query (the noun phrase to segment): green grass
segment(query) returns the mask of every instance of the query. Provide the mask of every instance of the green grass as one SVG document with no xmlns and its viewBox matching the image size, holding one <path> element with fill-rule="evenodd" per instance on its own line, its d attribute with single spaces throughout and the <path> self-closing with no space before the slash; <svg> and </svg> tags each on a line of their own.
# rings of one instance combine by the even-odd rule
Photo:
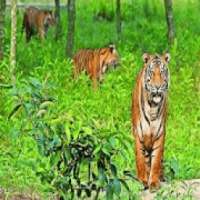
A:
<svg viewBox="0 0 200 200">
<path fill-rule="evenodd" d="M 127 147 L 122 154 L 114 159 L 121 173 L 124 169 L 131 169 L 134 174 L 135 166 L 130 118 L 131 112 L 131 96 L 137 74 L 142 66 L 142 52 L 161 53 L 168 50 L 166 35 L 166 25 L 163 3 L 151 4 L 149 17 L 145 16 L 142 2 L 123 1 L 122 10 L 123 14 L 122 33 L 122 41 L 118 43 L 115 31 L 115 22 L 93 21 L 93 15 L 103 4 L 99 1 L 77 1 L 77 10 L 75 44 L 75 51 L 80 48 L 104 46 L 110 42 L 116 43 L 121 59 L 121 65 L 115 70 L 110 70 L 105 76 L 104 82 L 96 92 L 93 91 L 89 78 L 83 74 L 76 80 L 72 80 L 72 64 L 65 56 L 66 35 L 67 25 L 67 13 L 62 10 L 62 36 L 56 43 L 53 39 L 54 29 L 50 30 L 46 41 L 41 43 L 36 36 L 29 44 L 25 43 L 24 34 L 20 34 L 22 19 L 22 13 L 18 12 L 17 59 L 17 86 L 24 94 L 23 83 L 33 76 L 45 85 L 49 84 L 51 89 L 45 88 L 43 93 L 56 99 L 55 103 L 51 107 L 45 120 L 51 121 L 56 119 L 60 122 L 66 123 L 65 116 L 71 116 L 76 117 L 76 125 L 87 127 L 94 123 L 102 133 L 102 138 L 104 134 L 115 134 L 121 137 L 121 142 L 126 142 Z M 200 137 L 199 133 L 200 127 L 200 93 L 199 89 L 200 63 L 199 59 L 200 51 L 200 28 L 199 5 L 198 1 L 175 1 L 174 12 L 177 38 L 174 47 L 170 49 L 171 61 L 169 66 L 171 75 L 167 129 L 165 149 L 165 171 L 168 179 L 185 179 L 200 178 Z M 0 111 L 0 186 L 10 191 L 26 191 L 33 193 L 39 193 L 45 199 L 53 190 L 50 185 L 42 183 L 36 174 L 38 170 L 49 167 L 49 161 L 40 154 L 36 143 L 31 136 L 27 134 L 27 130 L 31 127 L 21 109 L 10 120 L 6 120 L 16 103 L 12 90 L 0 89 Z M 6 58 L 0 65 L 1 74 L 0 79 L 2 83 L 10 83 L 10 74 L 8 61 L 10 37 L 10 15 L 7 13 L 6 24 Z M 109 13 L 114 7 L 111 1 L 105 5 Z M 133 194 L 137 195 L 138 189 L 132 186 Z"/>
</svg>

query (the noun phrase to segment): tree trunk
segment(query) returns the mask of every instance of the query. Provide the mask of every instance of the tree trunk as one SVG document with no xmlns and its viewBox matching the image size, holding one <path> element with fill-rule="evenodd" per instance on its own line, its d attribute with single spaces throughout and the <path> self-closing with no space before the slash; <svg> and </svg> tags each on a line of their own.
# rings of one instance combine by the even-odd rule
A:
<svg viewBox="0 0 200 200">
<path fill-rule="evenodd" d="M 67 5 L 68 11 L 68 27 L 67 38 L 66 53 L 67 57 L 71 58 L 73 54 L 74 39 L 75 27 L 75 19 L 76 15 L 75 0 L 68 0 L 68 7 Z"/>
<path fill-rule="evenodd" d="M 173 15 L 172 0 L 164 0 L 165 4 L 165 8 L 166 18 L 168 29 L 168 41 L 171 46 L 174 42 L 175 36 L 175 29 L 174 24 Z"/>
<path fill-rule="evenodd" d="M 6 1 L 4 0 L 0 0 L 0 60 L 4 59 L 3 58 L 4 52 L 4 27 L 5 13 Z"/>
<path fill-rule="evenodd" d="M 57 40 L 60 36 L 61 34 L 61 27 L 60 12 L 60 0 L 55 0 L 55 11 L 56 25 L 55 39 Z"/>
<path fill-rule="evenodd" d="M 121 4 L 120 0 L 116 0 L 116 27 L 118 39 L 122 38 L 121 37 Z"/>
<path fill-rule="evenodd" d="M 10 64 L 11 74 L 12 78 L 11 76 L 13 86 L 17 85 L 16 84 L 15 72 L 16 70 L 16 41 L 17 25 L 17 18 L 16 14 L 17 10 L 17 0 L 11 0 L 11 39 L 10 56 Z"/>
</svg>

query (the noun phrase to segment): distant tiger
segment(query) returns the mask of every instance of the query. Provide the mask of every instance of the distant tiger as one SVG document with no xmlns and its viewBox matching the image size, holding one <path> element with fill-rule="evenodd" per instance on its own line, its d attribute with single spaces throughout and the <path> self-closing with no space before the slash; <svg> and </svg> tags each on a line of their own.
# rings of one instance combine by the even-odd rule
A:
<svg viewBox="0 0 200 200">
<path fill-rule="evenodd" d="M 167 115 L 166 111 L 167 103 L 167 96 L 169 84 L 169 70 L 167 66 L 169 62 L 170 58 L 169 54 L 167 53 L 161 56 L 159 55 L 154 55 L 144 54 L 143 57 L 144 62 L 144 66 L 138 76 L 135 87 L 133 91 L 132 104 L 132 124 L 133 132 L 135 139 L 135 148 L 136 162 L 137 176 L 140 181 L 144 184 L 145 188 L 149 188 L 150 190 L 160 188 L 160 182 L 163 178 L 163 168 L 162 164 L 164 148 L 165 133 L 166 119 Z"/>
<path fill-rule="evenodd" d="M 41 39 L 44 39 L 48 30 L 49 26 L 51 26 L 55 24 L 55 18 L 53 13 L 51 12 L 53 11 L 45 10 L 41 10 L 37 8 L 33 7 L 28 7 L 25 11 L 23 19 L 22 30 L 22 32 L 25 28 L 26 37 L 26 41 L 29 42 L 31 38 L 34 34 L 38 34 Z"/>
<path fill-rule="evenodd" d="M 74 75 L 76 78 L 78 74 L 82 71 L 86 71 L 86 72 L 92 80 L 93 82 L 93 87 L 96 88 L 97 86 L 97 81 L 102 81 L 102 77 L 109 67 L 109 66 L 113 66 L 116 67 L 119 61 L 119 57 L 115 47 L 114 45 L 109 45 L 108 47 L 96 49 L 82 49 L 77 52 L 74 56 L 73 58 L 74 68 Z"/>
</svg>

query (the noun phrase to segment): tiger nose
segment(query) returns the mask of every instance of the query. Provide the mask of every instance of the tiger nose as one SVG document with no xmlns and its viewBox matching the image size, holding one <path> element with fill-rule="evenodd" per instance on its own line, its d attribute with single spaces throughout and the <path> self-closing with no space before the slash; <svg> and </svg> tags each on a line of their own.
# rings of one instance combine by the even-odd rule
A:
<svg viewBox="0 0 200 200">
<path fill-rule="evenodd" d="M 156 85 L 158 86 L 155 86 L 158 91 L 160 87 L 160 86 L 161 85 Z"/>
<path fill-rule="evenodd" d="M 154 90 L 153 95 L 156 95 L 160 93 L 160 85 L 159 87 L 158 85 L 154 87 Z"/>
</svg>

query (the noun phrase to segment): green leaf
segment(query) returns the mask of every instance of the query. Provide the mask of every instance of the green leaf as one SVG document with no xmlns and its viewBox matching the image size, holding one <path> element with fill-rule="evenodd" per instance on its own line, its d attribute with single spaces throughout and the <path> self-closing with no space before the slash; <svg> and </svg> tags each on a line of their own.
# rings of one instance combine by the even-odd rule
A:
<svg viewBox="0 0 200 200">
<path fill-rule="evenodd" d="M 92 135 L 93 131 L 92 130 L 90 127 L 82 127 L 82 129 L 84 132 L 85 133 L 88 135 Z"/>
<path fill-rule="evenodd" d="M 130 192 L 130 189 L 128 185 L 125 180 L 121 179 L 118 180 L 121 182 L 128 192 Z"/>
<path fill-rule="evenodd" d="M 105 144 L 104 143 L 102 150 L 106 155 L 110 156 L 110 154 L 112 150 L 112 148 L 109 144 L 109 143 Z"/>
<path fill-rule="evenodd" d="M 110 169 L 114 177 L 115 176 L 116 178 L 117 174 L 117 169 L 115 165 L 111 163 L 110 164 Z"/>
<path fill-rule="evenodd" d="M 113 192 L 112 185 L 110 184 L 108 184 L 106 188 L 106 200 L 113 200 L 113 195 L 114 193 Z"/>
<path fill-rule="evenodd" d="M 38 79 L 32 77 L 30 78 L 29 79 L 29 83 L 34 87 L 37 89 L 41 89 L 42 85 L 39 81 Z"/>
<path fill-rule="evenodd" d="M 9 115 L 8 118 L 9 119 L 19 110 L 22 105 L 21 103 L 20 103 L 16 105 Z"/>
<path fill-rule="evenodd" d="M 65 131 L 67 139 L 67 143 L 68 145 L 71 141 L 71 132 L 68 126 L 68 124 L 66 124 L 65 127 Z"/>
<path fill-rule="evenodd" d="M 173 171 L 174 171 L 176 177 L 177 176 L 179 175 L 179 165 L 178 161 L 174 158 L 173 160 L 172 158 L 170 165 L 172 166 L 170 166 Z"/>
<path fill-rule="evenodd" d="M 39 118 L 43 116 L 44 116 L 47 111 L 44 109 L 39 110 L 36 115 L 38 118 Z"/>
<path fill-rule="evenodd" d="M 53 142 L 52 140 L 53 145 L 57 147 L 61 145 L 61 140 L 58 135 L 55 134 L 53 137 Z"/>
<path fill-rule="evenodd" d="M 56 166 L 60 159 L 60 152 L 56 153 L 51 156 L 50 163 L 51 166 Z"/>
<path fill-rule="evenodd" d="M 52 101 L 45 101 L 41 103 L 39 107 L 41 109 L 45 109 L 49 107 L 49 106 L 54 104 L 53 103 Z"/>
<path fill-rule="evenodd" d="M 94 151 L 93 153 L 94 155 L 98 153 L 101 149 L 101 144 L 97 145 L 97 146 Z"/>
<path fill-rule="evenodd" d="M 116 139 L 114 137 L 110 137 L 109 140 L 109 142 L 112 148 L 115 148 L 116 146 Z"/>
<path fill-rule="evenodd" d="M 115 178 L 112 183 L 113 190 L 115 194 L 119 196 L 121 192 L 121 184 L 119 180 L 120 179 Z"/>
<path fill-rule="evenodd" d="M 133 174 L 132 175 L 130 171 L 124 171 L 124 175 L 129 177 L 134 180 L 138 181 L 138 180 Z"/>
<path fill-rule="evenodd" d="M 103 168 L 99 168 L 98 171 L 98 178 L 100 185 L 100 186 L 104 186 L 107 182 L 107 180 L 108 182 L 107 177 Z"/>
</svg>

